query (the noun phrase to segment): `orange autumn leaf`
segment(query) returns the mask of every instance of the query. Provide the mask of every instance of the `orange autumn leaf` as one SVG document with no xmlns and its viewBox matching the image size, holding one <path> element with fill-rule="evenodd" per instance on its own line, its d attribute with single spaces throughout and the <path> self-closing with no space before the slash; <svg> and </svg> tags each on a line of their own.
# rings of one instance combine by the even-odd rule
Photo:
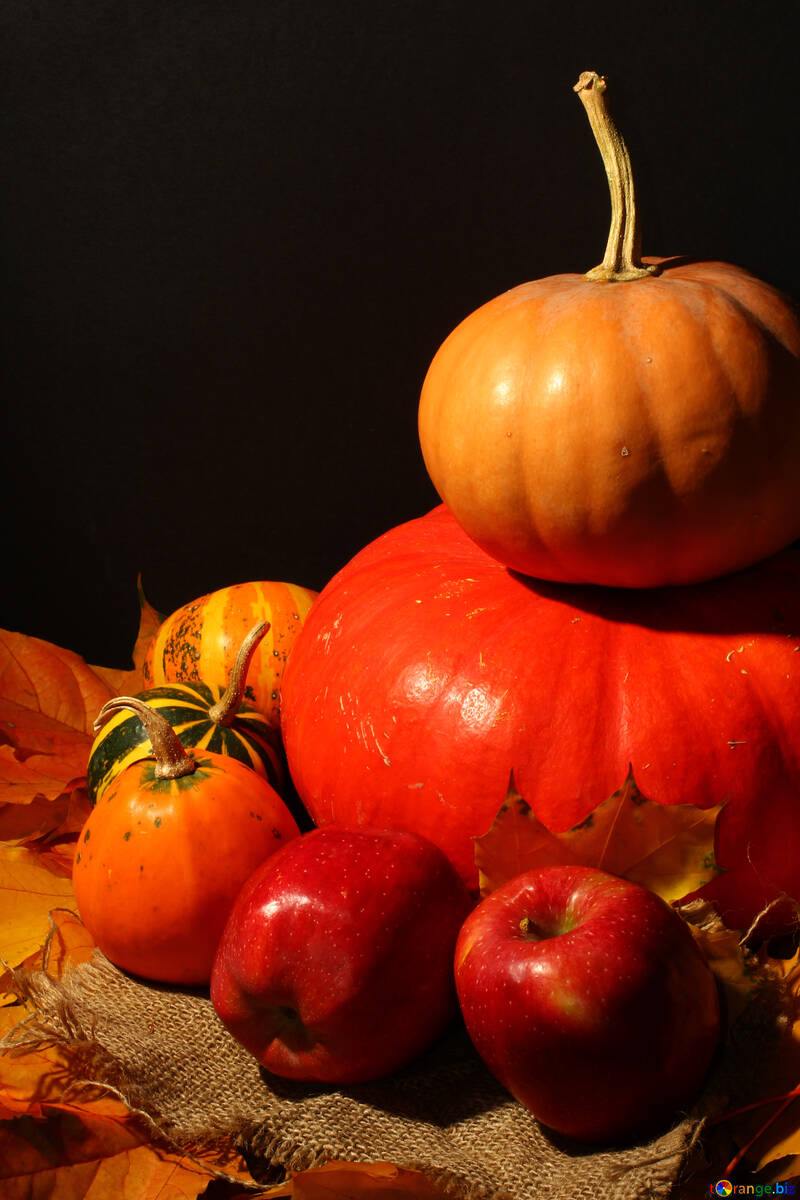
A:
<svg viewBox="0 0 800 1200">
<path fill-rule="evenodd" d="M 132 658 L 132 667 L 127 669 L 118 669 L 95 666 L 90 668 L 113 689 L 115 695 L 132 695 L 144 689 L 143 666 L 148 649 L 164 618 L 147 600 L 142 589 L 141 577 L 138 578 L 137 586 L 140 608 L 140 622 Z"/>
<path fill-rule="evenodd" d="M 622 786 L 576 827 L 564 833 L 553 833 L 545 827 L 511 782 L 507 797 L 488 832 L 475 840 L 475 860 L 479 871 L 481 894 L 485 896 L 506 881 L 527 870 L 548 865 L 579 864 L 592 866 L 645 885 L 671 903 L 708 882 L 717 872 L 713 854 L 715 824 L 722 806 L 704 810 L 691 805 L 662 806 L 649 801 L 639 792 L 631 771 Z"/>
<path fill-rule="evenodd" d="M 94 940 L 76 913 L 69 908 L 53 909 L 49 914 L 48 927 L 42 946 L 38 948 L 19 964 L 19 968 L 27 972 L 44 971 L 53 978 L 59 979 L 69 967 L 88 961 L 95 948 Z M 13 986 L 12 970 L 0 971 L 0 1004 L 16 1002 L 17 996 Z"/>
<path fill-rule="evenodd" d="M 92 956 L 95 946 L 94 940 L 76 913 L 69 909 L 57 909 L 50 912 L 50 926 L 42 953 L 41 962 L 35 964 L 53 978 L 59 979 L 71 967 L 88 961 Z"/>
<path fill-rule="evenodd" d="M 18 1033 L 28 1015 L 23 1005 L 0 1008 L 0 1119 L 4 1120 L 25 1115 L 39 1118 L 45 1115 L 47 1106 L 62 1103 L 64 1095 L 75 1081 L 75 1073 L 68 1053 L 63 1047 L 43 1044 L 15 1049 L 10 1035 Z M 98 1095 L 92 1097 L 91 1107 L 107 1115 L 124 1115 L 127 1111 L 116 1097 Z"/>
<path fill-rule="evenodd" d="M 54 1106 L 49 1109 L 46 1121 L 26 1116 L 0 1123 L 0 1194 L 4 1200 L 31 1200 L 32 1196 L 62 1200 L 146 1200 L 194 1200 L 205 1191 L 213 1177 L 211 1172 L 186 1156 L 161 1150 L 150 1144 L 146 1131 L 129 1115 L 110 1115 Z"/>
<path fill-rule="evenodd" d="M 113 695 L 113 689 L 76 654 L 36 638 L 0 629 L 0 802 L 28 803 L 40 794 L 52 800 L 67 790 L 70 783 L 81 780 L 85 775 L 88 752 L 93 737 L 92 724 L 100 708 Z"/>
<path fill-rule="evenodd" d="M 49 1165 L 55 1172 L 52 1176 L 34 1171 L 37 1190 L 31 1194 L 62 1198 L 84 1182 L 85 1173 L 79 1168 L 84 1161 L 93 1161 L 85 1145 L 65 1144 L 59 1133 L 68 1116 L 87 1127 L 106 1128 L 111 1145 L 96 1153 L 100 1197 L 117 1195 L 135 1200 L 152 1200 L 165 1194 L 179 1198 L 196 1196 L 213 1180 L 222 1178 L 230 1184 L 254 1184 L 241 1156 L 233 1147 L 195 1148 L 190 1152 L 164 1153 L 155 1126 L 131 1111 L 121 1094 L 104 1086 L 87 1082 L 82 1046 L 71 1047 L 42 1040 L 42 1031 L 36 1025 L 29 1031 L 30 1014 L 22 1004 L 0 1010 L 0 1157 L 5 1150 L 18 1159 L 8 1164 L 8 1178 L 16 1180 L 15 1168 L 21 1175 L 33 1141 L 35 1147 L 48 1146 Z M 53 912 L 54 924 L 43 961 L 50 975 L 56 977 L 92 953 L 91 938 L 73 913 Z M 10 1140 L 7 1134 L 8 1122 L 21 1117 L 38 1119 L 36 1124 L 14 1121 L 20 1136 Z M 0 1196 L 16 1194 L 1 1188 L 5 1177 L 0 1167 Z M 127 1152 L 140 1146 L 152 1154 L 135 1153 L 128 1159 Z M 33 962 L 25 965 L 32 970 L 43 964 Z M 121 1127 L 115 1133 L 112 1122 Z"/>
<path fill-rule="evenodd" d="M 24 846 L 17 846 L 0 843 L 0 957 L 8 966 L 15 967 L 42 947 L 50 927 L 50 910 L 63 907 L 76 907 L 69 871 L 52 858 Z"/>
<path fill-rule="evenodd" d="M 289 1182 L 279 1185 L 262 1193 L 262 1200 L 336 1200 L 381 1200 L 385 1197 L 408 1200 L 442 1200 L 445 1194 L 422 1174 L 386 1163 L 349 1163 L 336 1161 L 328 1163 L 320 1167 L 293 1174 Z"/>
<path fill-rule="evenodd" d="M 119 1096 L 106 1089 L 90 1086 L 78 1078 L 67 1048 L 41 1045 L 0 1054 L 0 1196 L 17 1196 L 13 1187 L 19 1177 L 20 1197 L 84 1197 L 79 1188 L 93 1175 L 82 1168 L 93 1164 L 100 1190 L 87 1193 L 93 1197 L 144 1200 L 173 1196 L 178 1200 L 188 1200 L 204 1191 L 212 1180 L 221 1177 L 233 1183 L 252 1184 L 252 1177 L 237 1151 L 211 1153 L 199 1149 L 193 1154 L 166 1151 L 157 1145 L 157 1133 L 136 1117 Z M 15 1027 L 16 1015 L 10 1010 L 0 1010 L 0 1040 Z M 22 1186 L 26 1169 L 31 1167 L 37 1190 L 27 1194 Z M 45 1147 L 47 1163 L 37 1164 L 34 1152 Z"/>
<path fill-rule="evenodd" d="M 55 843 L 66 841 L 80 832 L 91 810 L 91 804 L 85 787 L 82 785 L 51 799 L 39 795 L 26 804 L 0 803 L 0 841 L 17 845 L 31 845 L 38 844 L 51 846 Z"/>
<path fill-rule="evenodd" d="M 94 1176 L 82 1168 L 93 1165 L 98 1181 L 87 1194 L 105 1200 L 105 1196 L 145 1200 L 173 1196 L 178 1200 L 188 1200 L 204 1191 L 211 1181 L 221 1176 L 231 1182 L 252 1184 L 252 1178 L 239 1154 L 232 1148 L 227 1152 L 168 1153 L 156 1146 L 157 1131 L 142 1123 L 119 1095 L 109 1089 L 86 1083 L 68 1047 L 41 1042 L 35 1033 L 33 1045 L 24 1045 L 26 1010 L 21 1005 L 0 1010 L 0 1075 L 0 1197 L 16 1196 L 14 1189 L 19 1176 L 20 1198 L 32 1195 L 57 1198 L 85 1195 L 78 1189 Z M 26 1194 L 22 1183 L 29 1167 L 37 1190 Z M 38 1166 L 34 1152 L 45 1146 L 47 1162 Z"/>
</svg>

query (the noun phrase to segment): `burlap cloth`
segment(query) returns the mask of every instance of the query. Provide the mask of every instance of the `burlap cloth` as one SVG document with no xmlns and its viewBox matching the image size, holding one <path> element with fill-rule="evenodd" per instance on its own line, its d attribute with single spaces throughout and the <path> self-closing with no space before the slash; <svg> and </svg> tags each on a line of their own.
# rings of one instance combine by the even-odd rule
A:
<svg viewBox="0 0 800 1200">
<path fill-rule="evenodd" d="M 290 1170 L 302 1170 L 329 1160 L 388 1162 L 421 1172 L 458 1200 L 584 1200 L 667 1200 L 703 1140 L 703 1113 L 742 1102 L 765 1059 L 764 1048 L 772 1042 L 778 1016 L 770 1006 L 756 1005 L 752 1019 L 737 1022 L 737 1035 L 722 1054 L 699 1108 L 647 1143 L 597 1152 L 548 1135 L 493 1079 L 475 1055 L 462 1028 L 456 1028 L 426 1056 L 390 1079 L 340 1090 L 288 1084 L 267 1075 L 221 1026 L 206 994 L 146 984 L 121 973 L 97 952 L 92 960 L 70 970 L 61 981 L 42 973 L 18 974 L 16 984 L 32 1015 L 6 1039 L 6 1051 L 47 1043 L 65 1047 L 79 1076 L 117 1090 L 131 1106 L 147 1114 L 166 1138 L 181 1148 L 219 1143 L 242 1150 L 256 1179 L 277 1183 Z"/>
</svg>

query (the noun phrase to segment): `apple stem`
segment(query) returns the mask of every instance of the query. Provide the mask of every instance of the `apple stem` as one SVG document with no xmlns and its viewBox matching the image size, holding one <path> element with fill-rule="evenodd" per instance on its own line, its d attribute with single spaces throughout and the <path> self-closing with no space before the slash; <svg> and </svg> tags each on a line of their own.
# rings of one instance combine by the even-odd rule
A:
<svg viewBox="0 0 800 1200">
<path fill-rule="evenodd" d="M 519 929 L 524 939 L 539 941 L 554 938 L 571 931 L 575 926 L 574 920 L 569 917 L 565 920 L 540 923 L 525 915 L 519 922 Z"/>
</svg>

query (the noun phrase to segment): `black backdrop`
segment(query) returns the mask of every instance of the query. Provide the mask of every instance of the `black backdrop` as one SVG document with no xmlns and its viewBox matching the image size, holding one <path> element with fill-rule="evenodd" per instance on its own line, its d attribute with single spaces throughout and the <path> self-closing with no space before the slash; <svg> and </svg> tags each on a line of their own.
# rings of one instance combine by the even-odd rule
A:
<svg viewBox="0 0 800 1200">
<path fill-rule="evenodd" d="M 47 638 L 106 665 L 126 666 L 137 625 L 136 577 L 155 606 L 166 612 L 208 590 L 244 579 L 280 578 L 318 589 L 361 545 L 435 503 L 416 437 L 416 401 L 428 363 L 448 330 L 480 303 L 528 278 L 591 267 L 603 256 L 609 205 L 599 156 L 572 86 L 584 68 L 607 74 L 611 104 L 631 148 L 644 215 L 644 251 L 731 259 L 800 298 L 797 7 L 795 0 L 607 0 L 184 0 L 1 0 L 4 109 L 2 144 L 4 395 L 5 571 L 0 626 Z"/>
</svg>

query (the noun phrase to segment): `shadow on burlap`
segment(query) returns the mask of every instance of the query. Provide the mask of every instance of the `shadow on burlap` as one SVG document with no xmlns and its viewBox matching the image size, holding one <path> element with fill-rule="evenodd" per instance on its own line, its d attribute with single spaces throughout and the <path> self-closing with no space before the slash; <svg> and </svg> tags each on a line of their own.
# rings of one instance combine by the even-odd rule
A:
<svg viewBox="0 0 800 1200">
<path fill-rule="evenodd" d="M 462 1028 L 457 1028 L 428 1054 L 389 1079 L 343 1090 L 292 1084 L 269 1077 L 220 1024 L 206 994 L 147 984 L 121 973 L 98 953 L 57 981 L 44 973 L 16 974 L 16 984 L 32 1015 L 6 1038 L 6 1051 L 51 1043 L 65 1048 L 80 1078 L 117 1090 L 132 1108 L 142 1110 L 170 1142 L 183 1148 L 200 1145 L 235 1146 L 244 1153 L 254 1177 L 268 1183 L 328 1160 L 387 1162 L 420 1171 L 456 1200 L 598 1200 L 667 1200 L 699 1150 L 704 1114 L 727 1107 L 747 1096 L 765 1059 L 763 1048 L 775 1041 L 779 1013 L 761 1004 L 749 1028 L 740 1021 L 738 1043 L 729 1044 L 707 1088 L 702 1107 L 647 1143 L 600 1152 L 553 1138 L 486 1072 Z"/>
</svg>

